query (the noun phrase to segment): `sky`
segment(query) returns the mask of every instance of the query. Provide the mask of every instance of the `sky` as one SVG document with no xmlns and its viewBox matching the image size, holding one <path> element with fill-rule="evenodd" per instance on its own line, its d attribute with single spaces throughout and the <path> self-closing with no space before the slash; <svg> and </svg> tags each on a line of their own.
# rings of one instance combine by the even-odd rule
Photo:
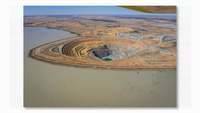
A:
<svg viewBox="0 0 200 113">
<path fill-rule="evenodd" d="M 119 14 L 121 15 L 140 14 L 140 12 L 135 11 L 120 7 L 114 6 L 24 6 L 24 14 L 25 16 L 32 15 L 119 15 Z"/>
</svg>

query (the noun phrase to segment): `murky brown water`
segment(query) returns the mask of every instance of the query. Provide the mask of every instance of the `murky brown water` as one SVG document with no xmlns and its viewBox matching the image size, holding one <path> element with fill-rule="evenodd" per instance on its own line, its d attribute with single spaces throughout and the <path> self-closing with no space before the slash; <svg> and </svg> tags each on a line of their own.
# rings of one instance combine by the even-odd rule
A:
<svg viewBox="0 0 200 113">
<path fill-rule="evenodd" d="M 97 107 L 176 107 L 176 70 L 136 70 L 130 71 L 108 70 L 104 70 L 84 68 L 78 68 L 51 64 L 33 59 L 28 56 L 29 50 L 41 44 L 52 41 L 64 38 L 67 36 L 74 36 L 64 31 L 42 28 L 37 28 L 25 27 L 24 32 L 24 105 L 27 107 L 83 107 L 83 106 L 90 107 L 88 106 Z"/>
</svg>

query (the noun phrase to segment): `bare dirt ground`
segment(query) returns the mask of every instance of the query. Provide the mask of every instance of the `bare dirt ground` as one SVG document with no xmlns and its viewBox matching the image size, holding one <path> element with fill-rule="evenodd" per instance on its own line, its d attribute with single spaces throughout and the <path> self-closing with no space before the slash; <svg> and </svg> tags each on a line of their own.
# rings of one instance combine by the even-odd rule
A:
<svg viewBox="0 0 200 113">
<path fill-rule="evenodd" d="M 44 27 L 64 30 L 72 33 L 76 35 L 75 37 L 69 38 L 62 40 L 51 42 L 47 44 L 42 45 L 33 49 L 32 50 L 30 55 L 34 58 L 52 63 L 62 64 L 66 65 L 84 67 L 89 67 L 113 69 L 143 69 L 176 68 L 176 21 L 168 19 L 159 19 L 161 18 L 153 19 L 140 18 L 117 16 L 70 16 L 58 17 L 38 16 L 33 17 L 25 17 L 25 26 L 36 27 Z M 114 54 L 109 56 L 110 60 L 108 61 L 103 60 L 96 57 L 92 54 L 92 50 L 101 46 L 109 46 L 109 48 Z"/>
</svg>

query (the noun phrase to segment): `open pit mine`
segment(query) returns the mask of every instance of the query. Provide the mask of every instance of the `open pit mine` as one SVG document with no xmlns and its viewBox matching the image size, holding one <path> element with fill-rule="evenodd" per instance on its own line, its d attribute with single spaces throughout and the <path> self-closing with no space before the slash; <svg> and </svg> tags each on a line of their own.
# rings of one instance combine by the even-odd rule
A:
<svg viewBox="0 0 200 113">
<path fill-rule="evenodd" d="M 146 18 L 140 17 L 140 18 L 125 16 L 63 16 L 59 17 L 49 16 L 27 16 L 24 23 L 25 27 L 44 27 L 54 29 L 58 29 L 70 32 L 76 35 L 72 37 L 65 37 L 61 40 L 56 40 L 53 42 L 46 43 L 34 48 L 30 51 L 30 55 L 32 58 L 51 63 L 79 67 L 99 68 L 108 69 L 126 69 L 130 70 L 135 69 L 176 69 L 176 57 L 177 53 L 176 48 L 176 20 L 156 18 Z"/>
</svg>

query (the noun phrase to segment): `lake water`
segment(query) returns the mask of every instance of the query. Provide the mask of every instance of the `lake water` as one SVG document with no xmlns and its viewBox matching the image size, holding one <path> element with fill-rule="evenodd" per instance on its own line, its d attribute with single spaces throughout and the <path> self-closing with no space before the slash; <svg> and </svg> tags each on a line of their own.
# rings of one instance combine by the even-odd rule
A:
<svg viewBox="0 0 200 113">
<path fill-rule="evenodd" d="M 60 65 L 52 64 L 33 59 L 28 56 L 30 49 L 31 49 L 45 43 L 61 39 L 68 37 L 75 36 L 65 31 L 43 28 L 24 27 L 24 32 L 24 106 L 29 107 L 96 107 L 176 107 L 176 70 L 137 70 L 129 71 L 109 70 L 105 70 L 85 68 L 78 68 Z"/>
</svg>

